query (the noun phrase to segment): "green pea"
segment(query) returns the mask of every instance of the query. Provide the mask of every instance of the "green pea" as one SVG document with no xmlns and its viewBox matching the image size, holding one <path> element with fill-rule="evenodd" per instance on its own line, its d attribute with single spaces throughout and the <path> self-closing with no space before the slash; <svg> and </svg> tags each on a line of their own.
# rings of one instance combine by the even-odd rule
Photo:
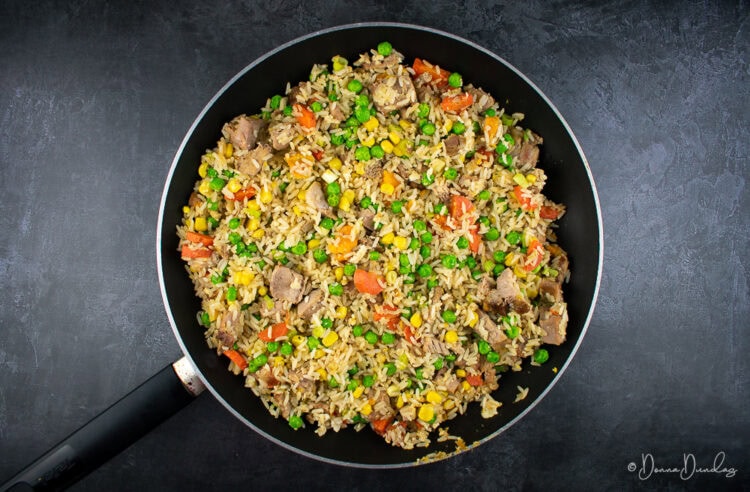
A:
<svg viewBox="0 0 750 492">
<path fill-rule="evenodd" d="M 328 217 L 324 217 L 320 222 L 320 226 L 325 229 L 329 230 L 333 228 L 334 224 L 334 220 L 332 218 Z"/>
<path fill-rule="evenodd" d="M 435 179 L 434 175 L 433 175 L 429 173 L 423 173 L 421 179 L 422 185 L 424 186 L 428 186 L 434 183 Z"/>
<path fill-rule="evenodd" d="M 366 341 L 371 344 L 373 345 L 378 342 L 378 337 L 376 333 L 374 331 L 370 330 L 364 335 Z"/>
<path fill-rule="evenodd" d="M 514 245 L 518 244 L 521 240 L 521 233 L 517 231 L 510 231 L 505 237 L 505 238 L 510 244 Z"/>
<path fill-rule="evenodd" d="M 338 95 L 334 92 L 332 91 L 328 93 L 328 97 L 329 101 L 333 102 L 338 100 Z"/>
<path fill-rule="evenodd" d="M 219 221 L 213 217 L 212 216 L 208 216 L 207 219 L 207 221 L 213 229 L 219 226 Z"/>
<path fill-rule="evenodd" d="M 402 267 L 409 267 L 411 264 L 407 254 L 401 253 L 399 256 L 399 265 Z"/>
<path fill-rule="evenodd" d="M 411 238 L 409 245 L 409 249 L 412 250 L 416 250 L 418 247 L 419 249 L 420 244 L 419 240 L 416 238 Z"/>
<path fill-rule="evenodd" d="M 268 342 L 266 346 L 266 350 L 270 353 L 276 352 L 279 348 L 279 343 L 275 341 L 270 341 L 272 342 Z"/>
<path fill-rule="evenodd" d="M 373 158 L 383 158 L 385 154 L 385 152 L 382 147 L 383 146 L 377 145 L 375 145 L 370 148 L 370 153 Z"/>
<path fill-rule="evenodd" d="M 303 421 L 301 417 L 297 415 L 291 415 L 288 420 L 289 426 L 295 430 L 299 429 L 300 428 L 304 425 Z"/>
<path fill-rule="evenodd" d="M 429 257 L 431 253 L 431 249 L 429 246 L 425 245 L 420 248 L 419 253 L 420 251 L 420 256 L 425 259 Z"/>
<path fill-rule="evenodd" d="M 310 109 L 314 112 L 320 112 L 323 108 L 322 104 L 318 101 L 314 101 L 310 106 Z"/>
<path fill-rule="evenodd" d="M 329 195 L 326 200 L 328 204 L 332 207 L 337 207 L 339 204 L 341 199 L 340 195 Z"/>
<path fill-rule="evenodd" d="M 415 377 L 420 380 L 423 379 L 423 368 L 421 367 L 419 367 L 415 369 Z"/>
<path fill-rule="evenodd" d="M 479 220 L 480 224 L 484 225 L 485 226 L 489 226 L 490 224 L 490 219 L 486 216 L 480 216 L 478 220 Z"/>
<path fill-rule="evenodd" d="M 208 313 L 206 312 L 202 312 L 201 315 L 200 320 L 201 318 L 201 323 L 206 327 L 208 327 L 210 324 L 210 317 Z"/>
<path fill-rule="evenodd" d="M 457 264 L 457 258 L 455 255 L 449 254 L 448 255 L 444 255 L 441 259 L 441 263 L 444 267 L 449 268 L 454 268 Z"/>
<path fill-rule="evenodd" d="M 391 203 L 391 211 L 396 214 L 400 214 L 402 210 L 404 205 L 404 202 L 400 200 L 396 200 Z"/>
<path fill-rule="evenodd" d="M 232 302 L 236 301 L 237 295 L 237 288 L 234 286 L 230 286 L 227 291 L 226 296 L 227 301 Z"/>
<path fill-rule="evenodd" d="M 448 210 L 447 209 L 446 205 L 442 203 L 437 203 L 439 204 L 434 205 L 433 209 L 435 214 L 444 214 Z"/>
<path fill-rule="evenodd" d="M 360 201 L 360 207 L 364 209 L 365 209 L 369 208 L 372 204 L 372 199 L 368 196 L 364 196 Z"/>
<path fill-rule="evenodd" d="M 438 280 L 433 278 L 434 279 L 430 279 L 427 281 L 427 285 L 428 289 L 432 289 L 438 286 Z"/>
<path fill-rule="evenodd" d="M 545 363 L 549 358 L 549 354 L 547 350 L 542 348 L 541 348 L 539 349 L 538 349 L 534 352 L 533 357 L 534 362 L 541 364 Z"/>
<path fill-rule="evenodd" d="M 451 167 L 446 169 L 443 174 L 444 178 L 448 180 L 453 180 L 457 178 L 458 172 L 456 169 Z"/>
<path fill-rule="evenodd" d="M 411 272 L 405 275 L 404 276 L 403 284 L 410 285 L 415 283 L 416 279 L 415 274 Z"/>
<path fill-rule="evenodd" d="M 451 131 L 455 134 L 460 135 L 464 133 L 466 129 L 466 128 L 465 124 L 459 121 L 455 121 L 451 129 Z"/>
<path fill-rule="evenodd" d="M 426 224 L 424 221 L 420 220 L 415 220 L 413 223 L 413 227 L 415 231 L 421 232 L 426 230 Z"/>
<path fill-rule="evenodd" d="M 357 266 L 351 263 L 344 266 L 344 274 L 348 276 L 352 276 L 356 272 Z"/>
<path fill-rule="evenodd" d="M 520 331 L 519 327 L 514 325 L 505 330 L 506 334 L 510 339 L 514 339 L 519 335 Z"/>
<path fill-rule="evenodd" d="M 497 228 L 493 227 L 486 232 L 484 236 L 486 240 L 492 241 L 497 240 L 500 236 L 500 234 Z"/>
<path fill-rule="evenodd" d="M 355 325 L 352 329 L 352 334 L 357 337 L 360 336 L 362 336 L 363 332 L 363 326 L 358 324 L 359 325 Z"/>
<path fill-rule="evenodd" d="M 380 55 L 385 56 L 386 56 L 390 55 L 392 51 L 392 47 L 391 43 L 390 43 L 386 41 L 379 43 L 377 46 L 377 51 Z"/>
<path fill-rule="evenodd" d="M 370 102 L 369 97 L 365 94 L 361 94 L 356 98 L 355 103 L 356 107 L 368 107 Z"/>
<path fill-rule="evenodd" d="M 358 94 L 363 88 L 363 87 L 362 83 L 358 80 L 356 79 L 352 79 L 347 85 L 348 90 Z"/>
<path fill-rule="evenodd" d="M 457 318 L 454 310 L 444 310 L 441 316 L 444 321 L 448 323 L 453 323 L 455 322 Z"/>
<path fill-rule="evenodd" d="M 418 107 L 418 117 L 421 118 L 425 118 L 429 115 L 430 111 L 430 106 L 426 103 L 420 103 Z"/>
<path fill-rule="evenodd" d="M 336 181 L 327 184 L 326 189 L 326 194 L 330 196 L 331 195 L 339 195 L 341 192 L 341 188 L 340 184 Z"/>
<path fill-rule="evenodd" d="M 341 133 L 332 133 L 330 136 L 331 144 L 338 146 L 342 145 L 346 142 L 347 138 L 345 134 Z"/>
<path fill-rule="evenodd" d="M 423 278 L 429 277 L 432 273 L 432 267 L 428 264 L 422 264 L 417 270 L 418 275 Z"/>
<path fill-rule="evenodd" d="M 484 355 L 488 354 L 491 350 L 489 343 L 484 340 L 479 340 L 477 344 L 478 346 L 478 352 L 483 355 Z"/>
<path fill-rule="evenodd" d="M 359 385 L 358 381 L 354 380 L 351 380 L 347 385 L 347 390 L 352 391 L 356 390 Z"/>
<path fill-rule="evenodd" d="M 448 84 L 452 87 L 456 88 L 461 87 L 463 83 L 462 78 L 462 76 L 458 73 L 454 72 L 452 73 L 451 73 L 448 79 Z"/>
<path fill-rule="evenodd" d="M 343 294 L 344 290 L 343 286 L 339 283 L 337 282 L 329 285 L 328 289 L 330 294 L 335 296 L 339 296 Z"/>
<path fill-rule="evenodd" d="M 373 251 L 369 253 L 369 259 L 373 261 L 377 261 L 380 259 L 381 255 L 380 253 L 376 251 Z"/>
<path fill-rule="evenodd" d="M 483 190 L 476 196 L 481 200 L 488 200 L 491 198 L 491 194 L 489 190 Z"/>
<path fill-rule="evenodd" d="M 496 115 L 496 111 L 492 108 L 488 108 L 484 113 L 485 116 L 489 116 L 491 117 Z"/>
<path fill-rule="evenodd" d="M 386 374 L 387 376 L 391 376 L 395 374 L 397 370 L 397 369 L 394 363 L 387 363 L 383 366 L 386 368 Z"/>
<path fill-rule="evenodd" d="M 436 371 L 441 370 L 444 364 L 444 359 L 441 357 L 440 357 L 434 362 L 433 366 Z"/>
<path fill-rule="evenodd" d="M 333 321 L 329 318 L 325 317 L 321 319 L 321 326 L 326 329 L 328 329 L 332 328 L 333 324 Z"/>
<path fill-rule="evenodd" d="M 493 275 L 496 276 L 500 275 L 505 268 L 506 267 L 502 264 L 497 263 L 493 269 Z"/>
<path fill-rule="evenodd" d="M 296 255 L 302 255 L 306 253 L 307 251 L 307 246 L 305 242 L 304 241 L 300 241 L 295 245 L 291 248 L 291 252 Z"/>
<path fill-rule="evenodd" d="M 369 120 L 371 116 L 370 111 L 367 106 L 359 106 L 355 108 L 354 115 L 357 121 L 361 123 L 365 123 Z"/>
<path fill-rule="evenodd" d="M 434 124 L 430 122 L 428 122 L 421 126 L 421 130 L 423 134 L 430 136 L 434 134 L 436 130 L 436 128 Z"/>
<path fill-rule="evenodd" d="M 292 355 L 293 351 L 293 347 L 290 343 L 286 342 L 283 342 L 280 348 L 280 353 L 285 356 L 289 356 Z"/>
<path fill-rule="evenodd" d="M 328 384 L 329 388 L 335 388 L 339 387 L 339 384 L 337 380 L 336 380 L 334 376 L 331 376 L 329 379 Z"/>
<path fill-rule="evenodd" d="M 500 361 L 500 357 L 498 353 L 494 351 L 490 351 L 486 356 L 488 362 L 492 363 L 496 363 Z"/>
<path fill-rule="evenodd" d="M 216 285 L 223 282 L 224 280 L 225 279 L 221 276 L 217 274 L 215 274 L 211 276 L 211 280 L 212 284 Z"/>
<path fill-rule="evenodd" d="M 411 271 L 411 270 L 410 266 L 404 265 L 403 265 L 399 267 L 399 273 L 402 275 L 406 275 L 410 273 Z"/>
<path fill-rule="evenodd" d="M 277 94 L 270 98 L 270 105 L 271 109 L 277 109 L 280 107 L 280 103 L 282 98 L 282 96 Z"/>
<path fill-rule="evenodd" d="M 365 375 L 362 380 L 362 382 L 363 386 L 367 388 L 372 387 L 375 381 L 375 377 L 372 375 Z"/>
<path fill-rule="evenodd" d="M 291 116 L 293 112 L 292 107 L 293 106 L 285 106 L 283 110 L 283 114 L 286 116 Z"/>
<path fill-rule="evenodd" d="M 225 185 L 227 181 L 223 179 L 218 177 L 214 177 L 209 183 L 209 186 L 212 190 L 217 191 L 221 191 Z"/>
<path fill-rule="evenodd" d="M 371 156 L 369 148 L 365 146 L 359 146 L 355 151 L 355 158 L 359 161 L 365 161 L 370 160 Z"/>
<path fill-rule="evenodd" d="M 432 243 L 433 237 L 432 233 L 428 232 L 425 232 L 420 235 L 420 239 L 423 243 L 428 244 Z"/>
<path fill-rule="evenodd" d="M 472 279 L 473 279 L 477 281 L 481 280 L 483 273 L 481 269 L 479 268 L 472 270 L 471 273 Z"/>
<path fill-rule="evenodd" d="M 268 359 L 266 354 L 261 354 L 257 356 L 251 361 L 251 366 L 253 366 L 257 368 L 259 368 L 263 366 L 267 363 Z"/>
<path fill-rule="evenodd" d="M 395 339 L 395 335 L 393 333 L 389 332 L 384 332 L 381 338 L 382 343 L 386 344 L 390 344 L 394 343 Z"/>
<path fill-rule="evenodd" d="M 311 351 L 315 349 L 320 345 L 320 341 L 315 337 L 311 336 L 307 338 L 307 345 L 309 350 Z"/>
<path fill-rule="evenodd" d="M 218 176 L 219 174 L 217 170 L 213 168 L 209 167 L 207 170 L 207 176 L 213 178 Z"/>
<path fill-rule="evenodd" d="M 463 249 L 465 249 L 469 247 L 469 240 L 465 237 L 463 236 L 458 239 L 456 245 L 457 243 L 458 248 Z"/>
<path fill-rule="evenodd" d="M 326 262 L 328 260 L 328 256 L 324 249 L 316 249 L 313 253 L 313 257 L 316 262 L 321 264 Z"/>
</svg>

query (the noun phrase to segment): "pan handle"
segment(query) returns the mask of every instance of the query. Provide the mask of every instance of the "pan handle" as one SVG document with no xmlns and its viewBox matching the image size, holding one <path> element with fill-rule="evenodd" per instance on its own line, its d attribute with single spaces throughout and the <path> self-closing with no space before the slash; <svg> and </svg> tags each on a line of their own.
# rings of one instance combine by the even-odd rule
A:
<svg viewBox="0 0 750 492">
<path fill-rule="evenodd" d="M 73 484 L 126 448 L 189 403 L 205 389 L 191 363 L 184 357 L 173 364 L 169 365 L 77 430 L 6 483 L 0 486 L 0 491 L 49 490 L 61 490 Z"/>
</svg>

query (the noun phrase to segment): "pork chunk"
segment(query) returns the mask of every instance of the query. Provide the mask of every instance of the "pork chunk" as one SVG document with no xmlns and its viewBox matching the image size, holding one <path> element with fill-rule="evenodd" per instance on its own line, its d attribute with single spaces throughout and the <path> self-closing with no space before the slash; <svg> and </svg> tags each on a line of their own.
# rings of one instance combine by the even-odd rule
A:
<svg viewBox="0 0 750 492">
<path fill-rule="evenodd" d="M 289 147 L 290 142 L 297 136 L 297 131 L 294 126 L 288 123 L 277 123 L 269 126 L 269 135 L 271 139 L 272 145 L 275 150 L 283 150 Z"/>
<path fill-rule="evenodd" d="M 251 177 L 259 173 L 263 165 L 273 154 L 272 148 L 270 146 L 261 143 L 244 155 L 237 157 L 237 164 L 236 166 L 239 171 Z"/>
<path fill-rule="evenodd" d="M 323 292 L 319 289 L 313 289 L 297 306 L 297 315 L 304 320 L 308 320 L 317 312 L 321 309 L 324 296 Z"/>
<path fill-rule="evenodd" d="M 241 115 L 226 123 L 222 129 L 224 135 L 236 149 L 243 150 L 249 150 L 255 146 L 261 129 L 266 126 L 266 122 L 262 119 L 250 117 L 245 115 Z"/>
<path fill-rule="evenodd" d="M 562 309 L 559 305 L 547 306 L 540 307 L 539 325 L 547 334 L 541 339 L 545 343 L 553 345 L 559 345 L 565 341 L 566 337 L 566 331 L 568 319 L 567 313 L 563 306 Z"/>
<path fill-rule="evenodd" d="M 273 270 L 270 282 L 270 292 L 272 297 L 277 300 L 288 301 L 294 304 L 298 303 L 302 298 L 305 285 L 305 279 L 302 274 L 297 273 L 290 269 L 281 265 L 277 265 Z"/>
<path fill-rule="evenodd" d="M 382 73 L 377 76 L 370 86 L 370 91 L 373 102 L 376 107 L 380 112 L 387 113 L 407 106 L 417 101 L 416 92 L 410 76 L 405 72 L 398 75 L 386 73 Z"/>
<path fill-rule="evenodd" d="M 506 335 L 498 325 L 484 311 L 480 310 L 479 313 L 479 320 L 473 328 L 473 331 L 488 343 L 495 351 L 499 351 L 508 340 Z"/>
<path fill-rule="evenodd" d="M 495 289 L 490 291 L 485 301 L 488 310 L 502 314 L 506 314 L 509 308 L 520 314 L 526 313 L 531 309 L 531 305 L 528 301 L 522 294 L 518 285 L 514 274 L 510 269 L 506 269 L 501 274 L 497 280 Z"/>
</svg>

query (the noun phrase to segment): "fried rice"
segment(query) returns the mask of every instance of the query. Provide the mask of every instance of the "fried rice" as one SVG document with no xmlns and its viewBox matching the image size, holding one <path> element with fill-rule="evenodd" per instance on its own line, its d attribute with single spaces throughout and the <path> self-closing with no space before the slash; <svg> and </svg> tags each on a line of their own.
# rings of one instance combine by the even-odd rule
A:
<svg viewBox="0 0 750 492">
<path fill-rule="evenodd" d="M 198 178 L 178 230 L 181 253 L 203 307 L 197 315 L 210 347 L 229 358 L 229 369 L 240 376 L 274 416 L 285 418 L 295 430 L 310 424 L 319 435 L 349 427 L 370 427 L 389 443 L 407 449 L 430 444 L 430 433 L 477 402 L 485 419 L 497 414 L 502 403 L 492 398 L 502 373 L 547 362 L 550 347 L 564 342 L 568 315 L 561 287 L 569 275 L 567 255 L 556 242 L 554 223 L 566 210 L 541 194 L 547 177 L 538 164 L 542 137 L 521 126 L 523 114 L 507 114 L 492 95 L 463 81 L 462 77 L 418 58 L 406 66 L 404 57 L 385 41 L 352 63 L 340 56 L 312 67 L 309 79 L 270 97 L 257 115 L 239 115 L 224 126 L 215 147 L 206 151 L 197 167 Z"/>
</svg>

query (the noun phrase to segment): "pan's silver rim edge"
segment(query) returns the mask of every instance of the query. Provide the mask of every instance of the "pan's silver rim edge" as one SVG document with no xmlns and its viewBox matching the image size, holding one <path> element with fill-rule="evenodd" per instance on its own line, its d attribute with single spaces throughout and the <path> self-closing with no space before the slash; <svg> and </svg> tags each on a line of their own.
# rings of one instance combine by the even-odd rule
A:
<svg viewBox="0 0 750 492">
<path fill-rule="evenodd" d="M 464 451 L 449 454 L 430 463 L 471 450 L 496 437 L 519 421 L 541 401 L 558 381 L 569 365 L 580 346 L 589 326 L 599 294 L 603 266 L 604 250 L 602 215 L 598 193 L 590 167 L 581 146 L 567 122 L 553 103 L 537 86 L 513 65 L 506 60 L 487 49 L 467 39 L 436 29 L 407 23 L 385 22 L 363 22 L 341 25 L 316 31 L 289 41 L 266 53 L 249 64 L 228 81 L 206 104 L 186 133 L 177 151 L 170 167 L 160 201 L 156 238 L 156 251 L 159 286 L 166 313 L 176 339 L 185 357 L 196 370 L 197 375 L 208 390 L 229 412 L 256 432 L 272 442 L 288 450 L 315 460 L 331 464 L 366 469 L 388 469 L 405 468 L 426 463 L 421 461 L 414 461 L 392 464 L 372 464 L 352 462 L 331 459 L 302 450 L 282 441 L 260 429 L 233 408 L 213 387 L 199 370 L 183 342 L 172 314 L 167 296 L 163 273 L 161 252 L 163 217 L 167 196 L 176 166 L 188 141 L 200 122 L 219 97 L 241 77 L 260 63 L 286 48 L 315 37 L 334 32 L 365 27 L 391 27 L 429 32 L 458 41 L 484 53 L 508 67 L 528 84 L 549 106 L 563 125 L 574 144 L 584 164 L 595 202 L 599 245 L 596 282 L 589 310 L 584 322 L 580 335 L 565 362 L 550 383 L 521 413 L 496 431 L 475 442 Z"/>
</svg>

